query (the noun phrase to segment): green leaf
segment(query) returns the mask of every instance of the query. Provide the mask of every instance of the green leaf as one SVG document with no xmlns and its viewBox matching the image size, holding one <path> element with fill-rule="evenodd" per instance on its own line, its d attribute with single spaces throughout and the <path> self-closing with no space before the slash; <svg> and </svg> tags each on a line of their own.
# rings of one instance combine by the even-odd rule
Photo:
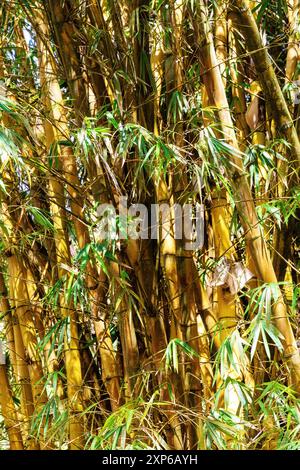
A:
<svg viewBox="0 0 300 470">
<path fill-rule="evenodd" d="M 52 222 L 45 214 L 42 210 L 36 207 L 30 206 L 26 206 L 26 210 L 32 215 L 37 223 L 46 230 L 49 230 L 54 231 L 54 226 Z"/>
</svg>

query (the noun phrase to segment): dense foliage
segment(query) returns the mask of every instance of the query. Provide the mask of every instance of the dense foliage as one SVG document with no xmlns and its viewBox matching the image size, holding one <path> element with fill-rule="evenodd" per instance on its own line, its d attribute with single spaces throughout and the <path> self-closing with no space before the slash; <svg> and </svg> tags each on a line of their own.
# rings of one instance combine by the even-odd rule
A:
<svg viewBox="0 0 300 470">
<path fill-rule="evenodd" d="M 300 160 L 298 84 L 299 75 L 300 5 L 299 0 L 119 0 L 2 0 L 0 7 L 0 309 L 2 343 L 6 354 L 0 365 L 1 447 L 13 449 L 300 449 L 300 358 L 297 340 L 299 336 L 300 249 L 298 228 L 300 209 L 299 164 Z M 128 206 L 168 203 L 174 219 L 174 205 L 190 204 L 201 219 L 204 241 L 194 250 L 187 249 L 187 235 L 179 239 L 161 218 L 155 237 L 102 237 L 99 209 L 104 202 L 117 209 L 116 224 L 119 232 L 137 221 L 118 213 L 119 201 L 126 196 Z"/>
</svg>

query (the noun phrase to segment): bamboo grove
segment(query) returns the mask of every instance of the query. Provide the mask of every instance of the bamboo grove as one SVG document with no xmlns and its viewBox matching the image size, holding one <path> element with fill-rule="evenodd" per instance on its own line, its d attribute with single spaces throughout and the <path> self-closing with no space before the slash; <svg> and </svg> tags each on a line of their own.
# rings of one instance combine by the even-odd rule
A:
<svg viewBox="0 0 300 470">
<path fill-rule="evenodd" d="M 0 8 L 0 287 L 2 358 L 0 366 L 0 424 L 1 448 L 14 450 L 99 449 L 299 449 L 300 427 L 299 283 L 300 147 L 297 81 L 300 77 L 300 0 L 119 0 L 2 0 Z M 203 246 L 191 251 L 160 219 L 156 238 L 101 238 L 98 207 L 102 204 L 117 206 L 125 196 L 129 205 L 184 204 L 201 207 L 204 230 Z M 122 230 L 122 218 L 117 216 L 117 225 Z"/>
</svg>

